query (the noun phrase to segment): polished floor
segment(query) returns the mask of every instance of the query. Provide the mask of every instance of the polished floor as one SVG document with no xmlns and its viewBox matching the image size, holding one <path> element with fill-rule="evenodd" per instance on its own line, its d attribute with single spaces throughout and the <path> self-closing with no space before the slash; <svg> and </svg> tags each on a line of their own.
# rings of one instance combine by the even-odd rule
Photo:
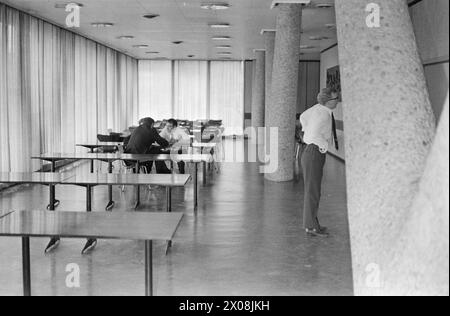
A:
<svg viewBox="0 0 450 316">
<path fill-rule="evenodd" d="M 326 166 L 320 215 L 322 225 L 329 227 L 332 236 L 327 239 L 307 237 L 301 229 L 302 223 L 303 186 L 301 172 L 297 170 L 295 181 L 280 184 L 267 182 L 258 172 L 258 165 L 254 163 L 223 163 L 219 171 L 209 174 L 207 186 L 200 185 L 198 213 L 194 215 L 192 182 L 184 189 L 175 189 L 173 195 L 173 210 L 186 214 L 175 237 L 172 251 L 165 256 L 165 243 L 156 241 L 154 249 L 154 286 L 156 295 L 191 295 L 195 296 L 218 295 L 236 296 L 247 295 L 352 295 L 351 257 L 346 206 L 345 175 L 344 163 L 328 156 Z M 32 295 L 144 295 L 144 242 L 100 240 L 96 249 L 90 255 L 81 255 L 84 239 L 64 239 L 57 250 L 47 256 L 43 252 L 48 238 L 32 238 L 31 243 Z M 21 242 L 19 238 L 0 237 L 0 295 L 22 295 Z M 0 192 L 0 209 L 45 209 L 48 201 L 48 188 L 41 186 L 26 186 L 19 188 Z M 85 207 L 85 192 L 83 188 L 72 186 L 57 186 L 57 196 L 61 201 L 58 211 L 83 211 Z M 142 206 L 139 211 L 165 211 L 165 192 L 163 188 L 141 189 Z M 118 187 L 114 187 L 115 212 L 133 211 L 134 188 L 128 187 L 123 194 Z M 73 262 L 80 267 L 80 287 L 71 288 L 66 285 L 66 266 Z M 94 191 L 93 210 L 103 212 L 107 201 L 107 187 L 96 187 Z M 243 154 L 244 143 L 238 140 L 234 145 L 227 141 L 227 147 L 232 146 L 237 149 L 238 156 Z M 69 172 L 88 172 L 88 165 L 84 164 Z"/>
</svg>

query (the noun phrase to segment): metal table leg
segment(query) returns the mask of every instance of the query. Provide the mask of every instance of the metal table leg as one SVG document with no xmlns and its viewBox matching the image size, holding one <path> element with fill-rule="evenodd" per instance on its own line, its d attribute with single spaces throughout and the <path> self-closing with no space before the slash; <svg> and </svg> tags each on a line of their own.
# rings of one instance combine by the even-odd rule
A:
<svg viewBox="0 0 450 316">
<path fill-rule="evenodd" d="M 93 173 L 94 173 L 94 160 L 91 160 L 90 172 Z M 90 148 L 90 153 L 94 153 L 94 148 Z"/>
<path fill-rule="evenodd" d="M 145 295 L 148 296 L 153 296 L 153 278 L 152 251 L 152 241 L 145 241 Z"/>
<path fill-rule="evenodd" d="M 207 163 L 205 162 L 203 162 L 203 186 L 206 186 L 206 182 L 207 182 L 206 178 L 207 168 Z"/>
<path fill-rule="evenodd" d="M 113 200 L 112 193 L 112 185 L 109 185 L 108 187 L 108 191 L 109 201 L 106 207 L 106 211 L 109 211 L 114 207 L 115 203 Z M 108 161 L 108 173 L 112 174 L 113 165 L 112 161 Z"/>
<path fill-rule="evenodd" d="M 140 187 L 138 184 L 136 187 L 136 200 L 135 209 L 137 209 L 140 205 Z M 139 174 L 140 172 L 140 164 L 138 160 L 136 163 L 136 173 Z"/>
<path fill-rule="evenodd" d="M 26 296 L 31 296 L 31 285 L 30 252 L 30 238 L 28 237 L 22 237 L 22 258 L 23 280 L 23 295 Z"/>
<path fill-rule="evenodd" d="M 92 187 L 91 185 L 87 185 L 86 188 L 86 210 L 87 212 L 91 212 L 92 210 Z M 93 250 L 97 244 L 97 240 L 95 239 L 88 239 L 82 251 L 82 254 L 85 254 L 91 250 Z"/>
<path fill-rule="evenodd" d="M 198 164 L 196 161 L 194 164 L 194 200 L 194 208 L 196 212 L 198 205 Z"/>
<path fill-rule="evenodd" d="M 60 203 L 55 197 L 55 185 L 51 184 L 49 186 L 49 192 L 50 196 L 49 200 L 49 204 L 46 208 L 51 211 L 55 211 L 56 206 Z M 47 253 L 55 249 L 59 246 L 60 242 L 60 238 L 58 237 L 53 237 L 48 244 L 45 249 L 45 253 Z M 56 168 L 56 161 L 52 160 L 51 168 L 51 172 L 55 172 Z"/>
<path fill-rule="evenodd" d="M 166 187 L 166 212 L 168 212 L 168 213 L 172 212 L 172 188 L 170 187 Z M 166 255 L 168 252 L 170 247 L 171 248 L 172 246 L 172 242 L 170 239 L 168 242 L 167 240 Z"/>
</svg>

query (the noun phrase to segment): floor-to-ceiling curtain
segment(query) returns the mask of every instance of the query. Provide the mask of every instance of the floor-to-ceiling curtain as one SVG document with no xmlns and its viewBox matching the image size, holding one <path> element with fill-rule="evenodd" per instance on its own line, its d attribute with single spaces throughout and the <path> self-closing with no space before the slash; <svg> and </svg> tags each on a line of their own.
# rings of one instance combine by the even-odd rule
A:
<svg viewBox="0 0 450 316">
<path fill-rule="evenodd" d="M 210 119 L 217 120 L 222 120 L 225 128 L 224 135 L 242 135 L 244 122 L 244 76 L 243 63 L 238 61 L 212 61 L 210 65 Z"/>
<path fill-rule="evenodd" d="M 139 63 L 139 115 L 142 117 L 151 117 L 157 120 L 170 118 L 173 116 L 172 99 L 172 91 L 173 87 L 172 78 L 172 61 L 159 61 L 141 60 Z"/>
<path fill-rule="evenodd" d="M 138 66 L 137 60 L 85 38 L 50 24 L 0 3 L 0 171 L 30 171 L 39 168 L 39 163 L 30 159 L 30 155 L 45 152 L 73 152 L 80 149 L 74 145 L 81 142 L 95 142 L 97 133 L 104 133 L 109 129 L 119 132 L 137 123 L 139 117 L 137 87 Z"/>
<path fill-rule="evenodd" d="M 149 116 L 158 120 L 167 119 L 173 117 L 180 119 L 196 120 L 203 119 L 213 119 L 222 120 L 225 127 L 225 135 L 242 135 L 244 118 L 243 101 L 244 79 L 243 62 L 237 61 L 158 61 L 140 60 L 139 65 L 139 113 L 140 117 Z"/>
<path fill-rule="evenodd" d="M 176 61 L 174 67 L 174 82 L 175 86 L 174 109 L 174 116 L 179 119 L 186 119 L 190 120 L 207 119 L 207 101 L 208 93 L 207 95 L 208 84 L 207 80 L 208 76 L 207 72 L 208 66 L 206 61 Z"/>
</svg>

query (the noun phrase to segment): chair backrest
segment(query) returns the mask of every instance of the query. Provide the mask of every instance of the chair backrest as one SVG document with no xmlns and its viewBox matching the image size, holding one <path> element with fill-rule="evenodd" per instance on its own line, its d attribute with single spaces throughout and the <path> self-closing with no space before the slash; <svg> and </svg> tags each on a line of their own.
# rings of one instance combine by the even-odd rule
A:
<svg viewBox="0 0 450 316">
<path fill-rule="evenodd" d="M 108 142 L 110 141 L 110 137 L 111 136 L 107 135 L 98 134 L 97 137 L 98 141 L 103 142 Z"/>
</svg>

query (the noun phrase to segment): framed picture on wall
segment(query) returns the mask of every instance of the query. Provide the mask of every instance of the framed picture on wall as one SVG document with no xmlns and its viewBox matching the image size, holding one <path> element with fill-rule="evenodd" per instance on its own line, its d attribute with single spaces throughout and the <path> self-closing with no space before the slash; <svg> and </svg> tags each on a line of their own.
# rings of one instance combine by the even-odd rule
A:
<svg viewBox="0 0 450 316">
<path fill-rule="evenodd" d="M 327 71 L 327 86 L 328 88 L 332 88 L 334 89 L 339 93 L 340 99 L 339 101 L 342 102 L 341 86 L 340 75 L 340 69 L 339 65 L 331 68 L 330 67 Z"/>
</svg>

